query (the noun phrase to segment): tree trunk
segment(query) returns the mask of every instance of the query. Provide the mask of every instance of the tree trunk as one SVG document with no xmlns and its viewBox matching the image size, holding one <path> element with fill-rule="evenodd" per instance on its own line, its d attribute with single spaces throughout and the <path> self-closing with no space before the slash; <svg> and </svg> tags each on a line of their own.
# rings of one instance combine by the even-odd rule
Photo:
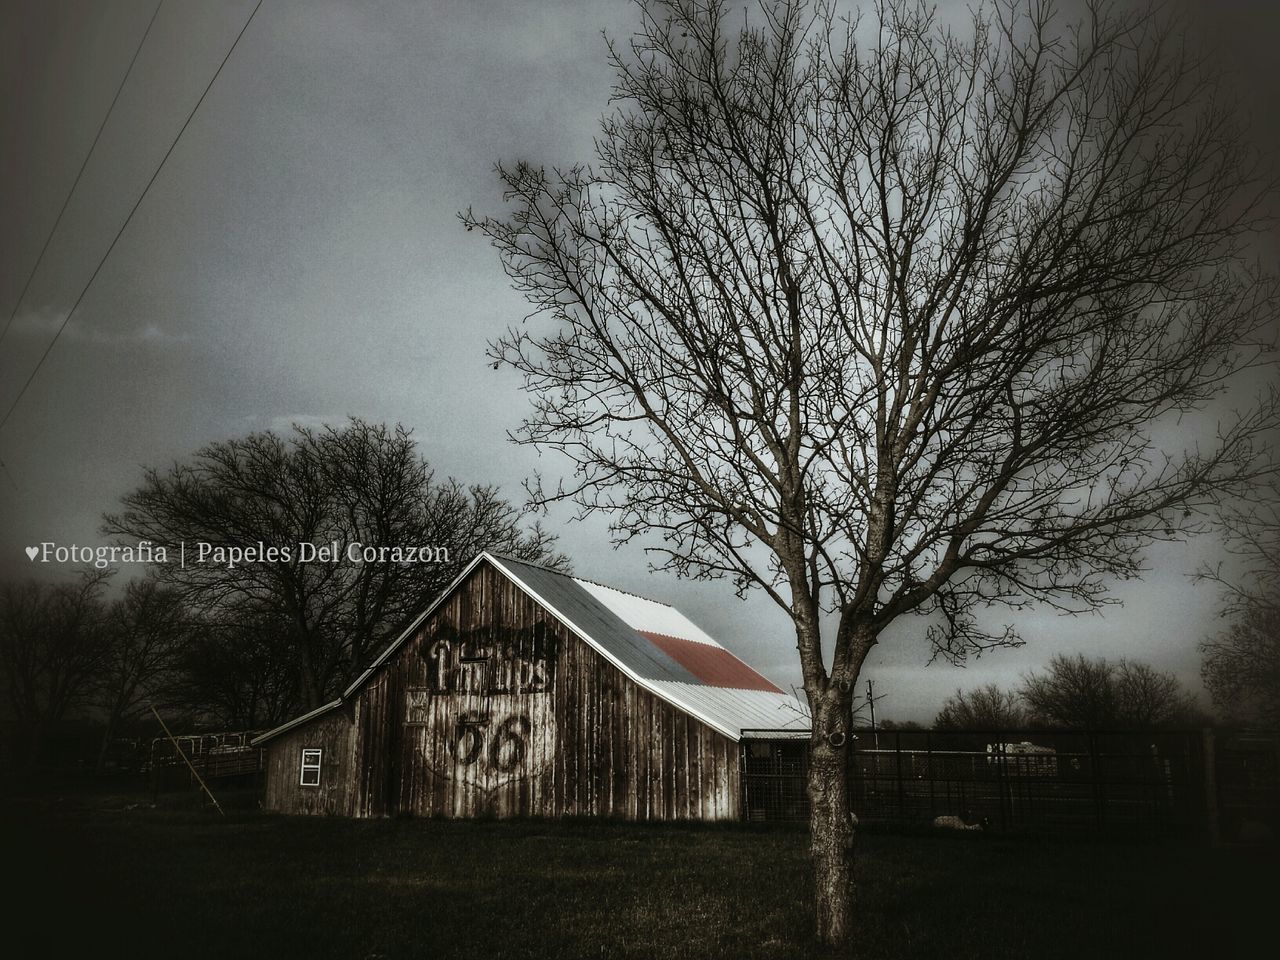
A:
<svg viewBox="0 0 1280 960">
<path fill-rule="evenodd" d="M 35 771 L 43 759 L 47 737 L 45 728 L 53 726 L 38 718 L 25 733 L 20 742 L 25 752 L 19 758 L 19 765 L 29 772 Z"/>
<path fill-rule="evenodd" d="M 323 704 L 319 681 L 317 677 L 316 672 L 308 661 L 304 660 L 300 666 L 301 690 L 305 711 L 312 711 Z"/>
<path fill-rule="evenodd" d="M 115 720 L 109 719 L 104 728 L 99 747 L 95 764 L 95 773 L 102 776 L 106 771 L 106 763 L 109 750 L 113 735 Z"/>
<path fill-rule="evenodd" d="M 814 868 L 815 886 L 816 934 L 821 943 L 831 946 L 847 945 L 852 930 L 854 907 L 853 869 L 855 846 L 854 820 L 851 812 L 847 776 L 849 741 L 848 734 L 841 731 L 828 735 L 815 725 L 815 735 L 811 743 L 808 788 L 810 804 L 811 853 Z"/>
</svg>

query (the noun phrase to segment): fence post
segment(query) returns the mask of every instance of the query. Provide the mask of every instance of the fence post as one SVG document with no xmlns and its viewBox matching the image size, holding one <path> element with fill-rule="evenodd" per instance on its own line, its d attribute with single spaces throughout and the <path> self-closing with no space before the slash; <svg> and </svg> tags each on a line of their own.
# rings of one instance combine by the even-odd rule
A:
<svg viewBox="0 0 1280 960">
<path fill-rule="evenodd" d="M 1000 807 L 1000 823 L 1002 831 L 1007 831 L 1010 825 L 1009 818 L 1006 814 L 1006 798 L 1011 792 L 1011 786 L 1008 768 L 1009 759 L 1008 750 L 1008 745 L 1002 733 L 997 733 L 996 755 L 997 761 L 997 790 Z M 1011 795 L 1008 802 L 1011 811 Z"/>
<path fill-rule="evenodd" d="M 902 764 L 901 731 L 895 731 L 895 764 L 897 787 L 897 814 L 899 820 L 905 820 L 905 803 Z"/>
<path fill-rule="evenodd" d="M 1219 846 L 1221 840 L 1220 831 L 1218 796 L 1216 772 L 1216 754 L 1214 729 L 1207 727 L 1202 730 L 1202 774 L 1208 838 L 1211 847 Z"/>
<path fill-rule="evenodd" d="M 1104 786 L 1102 778 L 1102 768 L 1096 734 L 1090 730 L 1087 734 L 1087 740 L 1090 758 L 1090 771 L 1094 803 L 1095 825 L 1100 831 L 1105 825 L 1105 813 Z"/>
<path fill-rule="evenodd" d="M 926 773 L 928 777 L 930 806 L 929 811 L 929 816 L 931 820 L 936 816 L 935 787 L 935 776 L 932 753 L 932 731 L 926 731 Z"/>
<path fill-rule="evenodd" d="M 745 740 L 739 740 L 739 790 L 740 820 L 749 821 L 748 770 L 748 747 Z"/>
</svg>

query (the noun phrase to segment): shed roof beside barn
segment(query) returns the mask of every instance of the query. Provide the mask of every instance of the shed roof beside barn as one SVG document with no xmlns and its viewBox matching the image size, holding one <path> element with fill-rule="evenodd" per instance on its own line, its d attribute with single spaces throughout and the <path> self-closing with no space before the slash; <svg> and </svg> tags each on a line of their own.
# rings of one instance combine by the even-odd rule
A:
<svg viewBox="0 0 1280 960">
<path fill-rule="evenodd" d="M 730 738 L 806 735 L 810 727 L 806 705 L 743 662 L 674 607 L 627 592 L 525 562 L 485 552 L 469 563 L 455 581 L 334 701 L 263 734 L 253 742 L 257 745 L 330 711 L 353 697 L 418 629 L 480 563 L 490 563 L 628 677 L 651 692 Z"/>
</svg>

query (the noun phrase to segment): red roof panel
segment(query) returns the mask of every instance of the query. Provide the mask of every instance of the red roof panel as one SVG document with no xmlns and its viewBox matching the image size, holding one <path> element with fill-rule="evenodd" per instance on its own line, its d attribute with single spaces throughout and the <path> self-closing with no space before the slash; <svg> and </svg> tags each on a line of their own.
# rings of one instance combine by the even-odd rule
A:
<svg viewBox="0 0 1280 960">
<path fill-rule="evenodd" d="M 705 684 L 718 687 L 753 690 L 783 693 L 781 689 L 722 647 L 646 631 L 637 631 Z"/>
</svg>

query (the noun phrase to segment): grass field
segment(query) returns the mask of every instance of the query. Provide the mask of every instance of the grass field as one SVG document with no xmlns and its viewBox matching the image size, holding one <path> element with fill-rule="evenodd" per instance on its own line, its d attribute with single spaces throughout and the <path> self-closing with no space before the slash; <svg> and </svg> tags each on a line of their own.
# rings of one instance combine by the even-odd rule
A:
<svg viewBox="0 0 1280 960">
<path fill-rule="evenodd" d="M 5 800 L 5 851 L 17 888 L 8 898 L 11 956 L 451 958 L 796 958 L 812 956 L 805 834 L 798 830 L 573 822 L 455 822 L 406 819 L 370 822 L 275 817 L 240 808 L 226 818 L 183 804 L 125 809 L 138 798 L 108 795 Z M 1272 852 L 969 834 L 895 834 L 864 831 L 859 839 L 860 958 L 1257 957 L 1276 945 L 1277 875 Z"/>
</svg>

